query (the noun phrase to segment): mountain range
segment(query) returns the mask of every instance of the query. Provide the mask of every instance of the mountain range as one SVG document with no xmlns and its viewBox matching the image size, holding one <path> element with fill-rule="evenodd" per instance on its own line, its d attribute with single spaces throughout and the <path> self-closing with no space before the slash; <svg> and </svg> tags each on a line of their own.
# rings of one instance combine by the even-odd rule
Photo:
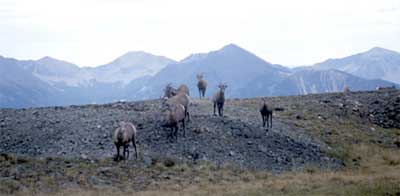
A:
<svg viewBox="0 0 400 196">
<path fill-rule="evenodd" d="M 324 70 L 331 69 L 335 69 L 349 73 L 363 78 L 372 79 L 381 79 L 397 83 L 400 83 L 400 55 L 398 52 L 378 47 L 375 47 L 366 52 L 353 55 L 344 58 L 336 59 L 329 59 L 323 62 L 315 64 L 311 67 L 314 69 L 319 69 Z"/>
<path fill-rule="evenodd" d="M 345 86 L 349 86 L 351 90 L 372 90 L 379 86 L 400 86 L 400 54 L 394 51 L 376 47 L 366 52 L 339 59 L 331 59 L 309 66 L 291 69 L 281 65 L 270 63 L 248 51 L 234 44 L 229 44 L 218 50 L 205 53 L 193 54 L 180 61 L 176 61 L 163 56 L 157 56 L 141 51 L 127 53 L 107 64 L 92 68 L 86 67 L 80 67 L 74 64 L 49 57 L 45 57 L 38 60 L 18 60 L 11 58 L 0 57 L 0 107 L 8 107 L 12 108 L 97 103 L 103 103 L 121 100 L 138 100 L 159 98 L 162 94 L 166 84 L 172 83 L 174 87 L 184 83 L 189 86 L 191 96 L 198 97 L 196 74 L 203 73 L 208 83 L 206 95 L 208 98 L 217 90 L 217 86 L 221 81 L 229 85 L 225 95 L 230 98 L 242 98 L 260 96 L 268 96 L 291 95 L 342 91 Z"/>
</svg>

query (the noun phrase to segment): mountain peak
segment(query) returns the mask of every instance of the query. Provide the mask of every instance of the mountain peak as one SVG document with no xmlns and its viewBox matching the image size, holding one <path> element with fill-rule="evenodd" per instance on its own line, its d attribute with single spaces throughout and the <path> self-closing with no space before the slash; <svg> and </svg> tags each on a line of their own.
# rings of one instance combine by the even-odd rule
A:
<svg viewBox="0 0 400 196">
<path fill-rule="evenodd" d="M 237 50 L 244 51 L 244 49 L 235 44 L 231 43 L 227 45 L 226 45 L 219 50 L 222 51 L 233 51 Z"/>
<path fill-rule="evenodd" d="M 366 54 L 374 55 L 378 55 L 393 54 L 398 54 L 397 52 L 387 49 L 380 47 L 373 47 L 373 48 L 367 51 Z"/>
<path fill-rule="evenodd" d="M 41 58 L 37 61 L 60 61 L 56 59 L 49 56 L 45 56 Z"/>
<path fill-rule="evenodd" d="M 180 61 L 180 62 L 184 62 L 187 63 L 193 61 L 198 61 L 206 58 L 211 56 L 220 55 L 226 55 L 234 57 L 237 57 L 245 55 L 253 55 L 253 54 L 246 50 L 242 48 L 235 44 L 231 43 L 222 47 L 221 49 L 212 51 L 207 53 L 198 53 L 192 54 Z"/>
<path fill-rule="evenodd" d="M 98 81 L 107 82 L 122 82 L 123 84 L 127 84 L 132 81 L 138 78 L 146 76 L 147 77 L 152 76 L 157 73 L 166 66 L 170 64 L 177 62 L 164 56 L 156 55 L 142 51 L 129 51 L 111 62 L 104 65 L 99 66 L 95 68 L 96 78 Z"/>
<path fill-rule="evenodd" d="M 172 62 L 173 60 L 168 58 L 164 56 L 154 55 L 154 54 L 143 51 L 130 51 L 126 53 L 114 60 L 114 62 L 117 61 L 136 61 L 140 60 L 144 61 L 153 59 L 157 59 L 168 60 Z"/>
<path fill-rule="evenodd" d="M 144 51 L 129 51 L 122 56 L 132 56 L 147 55 L 153 55 Z"/>
<path fill-rule="evenodd" d="M 70 67 L 74 67 L 74 68 L 78 67 L 78 66 L 74 64 L 63 60 L 59 60 L 49 56 L 45 56 L 36 61 L 42 65 L 47 65 L 47 66 L 51 65 L 52 66 L 56 66 L 61 67 L 59 66 Z"/>
<path fill-rule="evenodd" d="M 387 49 L 380 47 L 377 46 L 372 48 L 371 47 L 370 51 L 376 51 L 383 50 L 387 50 Z"/>
<path fill-rule="evenodd" d="M 148 56 L 152 55 L 143 51 L 129 51 L 127 52 L 121 56 L 116 59 L 116 60 L 121 59 L 128 59 L 141 57 Z"/>
<path fill-rule="evenodd" d="M 250 56 L 260 58 L 258 57 L 249 51 L 235 44 L 231 43 L 221 48 L 221 49 L 215 52 L 218 54 L 220 54 L 232 56 Z"/>
</svg>

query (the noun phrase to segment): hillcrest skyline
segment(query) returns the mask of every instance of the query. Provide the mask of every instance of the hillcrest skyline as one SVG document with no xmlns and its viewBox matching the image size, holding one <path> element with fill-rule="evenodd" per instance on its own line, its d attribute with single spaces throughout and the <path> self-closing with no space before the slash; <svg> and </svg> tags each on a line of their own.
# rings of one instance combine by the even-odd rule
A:
<svg viewBox="0 0 400 196">
<path fill-rule="evenodd" d="M 106 65 L 112 63 L 117 60 L 126 57 L 135 57 L 138 55 L 149 55 L 169 59 L 173 61 L 179 62 L 191 57 L 194 55 L 199 55 L 217 51 L 221 50 L 227 47 L 233 46 L 252 53 L 265 61 L 273 64 L 277 64 L 293 68 L 298 67 L 307 66 L 311 66 L 322 62 L 328 60 L 342 58 L 354 55 L 371 51 L 382 51 L 399 53 L 397 51 L 377 46 L 372 47 L 367 50 L 345 55 L 346 56 L 335 57 L 333 56 L 326 59 L 322 59 L 321 61 L 315 62 L 305 65 L 298 64 L 290 65 L 282 64 L 279 62 L 273 62 L 268 59 L 266 59 L 252 51 L 246 49 L 237 44 L 233 43 L 229 43 L 219 48 L 203 52 L 197 53 L 190 53 L 186 56 L 181 59 L 175 59 L 165 55 L 161 54 L 155 54 L 150 51 L 139 50 L 133 51 L 128 51 L 118 56 L 107 62 L 92 66 L 88 66 L 74 63 L 66 59 L 61 59 L 51 56 L 47 55 L 36 59 L 19 59 L 15 57 L 9 56 L 4 56 L 0 53 L 0 57 L 7 58 L 11 58 L 21 60 L 30 60 L 37 61 L 49 59 L 54 60 L 61 61 L 66 63 L 75 65 L 82 68 L 88 67 L 89 68 L 93 68 Z"/>
</svg>

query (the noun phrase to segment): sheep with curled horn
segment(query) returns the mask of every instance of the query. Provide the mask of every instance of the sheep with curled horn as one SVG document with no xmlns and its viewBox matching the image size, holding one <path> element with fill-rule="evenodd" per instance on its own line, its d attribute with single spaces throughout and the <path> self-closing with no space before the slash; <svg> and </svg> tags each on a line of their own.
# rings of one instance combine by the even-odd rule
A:
<svg viewBox="0 0 400 196">
<path fill-rule="evenodd" d="M 270 128 L 272 128 L 272 115 L 273 113 L 272 108 L 268 107 L 267 103 L 265 98 L 262 98 L 260 106 L 260 111 L 263 123 L 263 126 L 264 128 L 267 123 L 267 131 Z"/>
<path fill-rule="evenodd" d="M 204 75 L 205 74 L 197 74 L 197 76 L 196 76 L 198 80 L 197 86 L 199 91 L 199 97 L 201 100 L 202 96 L 204 99 L 205 95 L 205 94 L 207 86 L 207 82 L 203 79 Z"/>
<path fill-rule="evenodd" d="M 132 143 L 136 154 L 136 158 L 138 158 L 138 150 L 136 142 L 137 138 L 137 131 L 135 126 L 132 123 L 123 121 L 119 123 L 119 127 L 114 131 L 113 140 L 114 144 L 116 147 L 117 151 L 116 160 L 120 160 L 120 147 L 123 147 L 123 158 L 124 160 L 129 159 L 129 145 L 131 141 Z"/>
<path fill-rule="evenodd" d="M 173 85 L 170 83 L 168 83 L 165 88 L 164 90 L 164 94 L 163 98 L 170 98 L 176 95 L 181 93 L 189 95 L 189 88 L 185 85 L 183 84 L 178 87 L 178 89 L 175 89 L 175 88 L 171 86 Z"/>
<path fill-rule="evenodd" d="M 165 88 L 164 90 L 164 94 L 163 98 L 169 98 L 176 95 L 177 94 L 177 90 L 174 88 L 173 88 L 171 83 L 168 83 Z"/>
<path fill-rule="evenodd" d="M 223 117 L 223 113 L 225 98 L 225 89 L 229 86 L 226 84 L 222 84 L 222 83 L 218 85 L 219 91 L 216 92 L 213 97 L 213 101 L 214 115 L 216 115 L 216 106 L 218 109 L 218 114 Z"/>
<path fill-rule="evenodd" d="M 185 107 L 181 104 L 174 104 L 172 105 L 165 105 L 167 106 L 163 108 L 163 117 L 161 123 L 161 127 L 170 128 L 172 133 L 169 135 L 177 141 L 178 139 L 179 123 L 182 123 L 182 127 L 184 132 L 184 137 L 186 137 L 185 130 Z"/>
</svg>

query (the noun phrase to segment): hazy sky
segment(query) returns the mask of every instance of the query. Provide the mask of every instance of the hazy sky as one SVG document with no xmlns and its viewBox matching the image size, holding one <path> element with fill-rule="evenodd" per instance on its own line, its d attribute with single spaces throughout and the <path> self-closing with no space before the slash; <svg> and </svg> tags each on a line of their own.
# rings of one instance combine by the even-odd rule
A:
<svg viewBox="0 0 400 196">
<path fill-rule="evenodd" d="M 400 51 L 400 0 L 304 0 L 300 1 L 294 0 L 180 0 L 0 0 L 0 55 L 22 59 L 36 59 L 46 56 L 50 56 L 75 63 L 81 66 L 94 66 L 107 63 L 128 51 L 141 50 L 179 60 L 192 53 L 205 52 L 218 49 L 227 44 L 234 43 L 252 52 L 270 62 L 289 66 L 311 64 L 330 58 L 346 56 L 378 46 Z"/>
</svg>

